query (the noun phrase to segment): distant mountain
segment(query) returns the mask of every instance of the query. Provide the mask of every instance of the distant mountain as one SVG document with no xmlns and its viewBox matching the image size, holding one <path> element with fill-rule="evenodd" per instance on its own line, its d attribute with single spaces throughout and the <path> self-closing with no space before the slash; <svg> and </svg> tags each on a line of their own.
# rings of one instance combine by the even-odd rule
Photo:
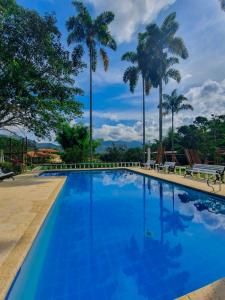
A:
<svg viewBox="0 0 225 300">
<path fill-rule="evenodd" d="M 62 150 L 61 146 L 56 144 L 50 143 L 36 143 L 37 148 L 40 149 L 47 149 L 45 148 L 49 149 Z"/>
<path fill-rule="evenodd" d="M 108 141 L 103 141 L 102 143 L 96 150 L 97 153 L 101 153 L 105 151 L 107 147 L 110 147 L 113 143 L 117 145 L 126 146 L 128 148 L 132 148 L 141 147 L 142 145 L 142 143 L 138 141 L 129 141 L 131 142 L 125 141 L 114 141 L 116 142 Z"/>
</svg>

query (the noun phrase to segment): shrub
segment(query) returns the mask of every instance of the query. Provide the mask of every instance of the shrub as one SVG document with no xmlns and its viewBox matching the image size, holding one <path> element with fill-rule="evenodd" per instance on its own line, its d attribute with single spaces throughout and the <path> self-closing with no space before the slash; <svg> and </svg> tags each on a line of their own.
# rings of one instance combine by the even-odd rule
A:
<svg viewBox="0 0 225 300">
<path fill-rule="evenodd" d="M 9 162 L 3 162 L 5 163 L 0 163 L 0 167 L 3 171 L 4 172 L 12 172 L 13 170 L 13 164 Z"/>
<path fill-rule="evenodd" d="M 0 167 L 3 171 L 3 172 L 7 173 L 5 172 L 14 172 L 16 174 L 21 174 L 23 172 L 23 168 L 24 169 L 22 164 L 20 163 L 16 163 L 16 164 L 9 162 L 3 162 L 5 163 L 0 163 Z"/>
</svg>

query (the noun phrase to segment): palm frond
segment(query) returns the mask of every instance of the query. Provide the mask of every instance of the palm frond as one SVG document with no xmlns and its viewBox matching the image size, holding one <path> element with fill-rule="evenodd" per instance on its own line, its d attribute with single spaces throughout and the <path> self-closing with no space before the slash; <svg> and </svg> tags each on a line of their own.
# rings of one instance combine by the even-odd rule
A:
<svg viewBox="0 0 225 300">
<path fill-rule="evenodd" d="M 163 102 L 162 104 L 163 114 L 166 115 L 170 113 L 171 109 L 171 107 L 168 102 Z"/>
<path fill-rule="evenodd" d="M 145 91 L 146 95 L 149 95 L 150 91 L 152 87 L 152 84 L 150 78 L 146 78 L 148 79 L 145 79 Z"/>
<path fill-rule="evenodd" d="M 174 98 L 179 98 L 183 96 L 184 95 L 179 95 L 181 96 L 177 97 L 177 89 L 174 89 L 171 94 L 171 97 Z"/>
<path fill-rule="evenodd" d="M 188 97 L 187 99 L 184 95 L 180 95 L 177 97 L 179 102 L 188 101 Z"/>
<path fill-rule="evenodd" d="M 175 69 L 171 68 L 166 72 L 166 73 L 164 77 L 164 80 L 167 84 L 170 77 L 171 78 L 178 82 L 178 84 L 181 80 L 181 76 L 179 71 Z"/>
<path fill-rule="evenodd" d="M 151 40 L 152 38 L 153 40 L 156 39 L 161 35 L 161 31 L 159 27 L 156 23 L 150 23 L 150 24 L 146 26 L 146 38 Z"/>
<path fill-rule="evenodd" d="M 75 7 L 77 11 L 77 15 L 69 18 L 66 24 L 67 30 L 70 31 L 80 32 L 81 30 L 84 32 L 88 31 L 92 26 L 92 20 L 91 16 L 88 11 L 86 7 L 84 6 L 82 2 L 78 1 L 73 1 L 72 3 Z"/>
<path fill-rule="evenodd" d="M 104 25 L 108 25 L 113 21 L 115 16 L 113 12 L 109 11 L 106 11 L 102 13 L 98 16 L 97 17 L 94 23 L 96 27 Z"/>
<path fill-rule="evenodd" d="M 117 44 L 114 38 L 108 33 L 105 37 L 105 39 L 103 40 L 101 40 L 101 42 L 104 46 L 108 47 L 113 50 L 115 51 L 117 48 Z"/>
<path fill-rule="evenodd" d="M 163 99 L 166 100 L 164 101 L 169 103 L 171 98 L 171 95 L 165 94 L 163 94 Z"/>
<path fill-rule="evenodd" d="M 77 16 L 75 17 L 70 17 L 66 23 L 67 30 L 70 32 L 67 39 L 68 45 L 72 44 L 73 43 L 78 43 L 82 42 L 85 38 L 85 27 L 83 23 L 83 20 L 79 17 L 81 16 Z"/>
<path fill-rule="evenodd" d="M 137 53 L 130 51 L 129 51 L 124 54 L 123 55 L 121 58 L 121 60 L 130 62 L 134 63 L 137 62 Z"/>
<path fill-rule="evenodd" d="M 182 57 L 180 58 L 187 59 L 188 57 L 188 51 L 186 47 L 185 46 L 183 39 L 178 37 L 176 37 L 172 39 L 169 44 L 169 48 L 170 52 L 176 55 Z"/>
<path fill-rule="evenodd" d="M 108 56 L 106 52 L 103 48 L 100 48 L 100 55 L 102 58 L 105 72 L 106 71 L 107 71 L 109 64 L 109 60 Z"/>
<path fill-rule="evenodd" d="M 130 90 L 133 93 L 138 81 L 139 76 L 140 72 L 138 68 L 133 66 L 129 67 L 125 70 L 123 77 L 123 81 L 126 83 L 129 82 Z"/>
<path fill-rule="evenodd" d="M 84 50 L 82 45 L 80 44 L 74 48 L 72 54 L 72 56 L 73 66 L 77 68 L 77 66 L 80 70 L 81 69 L 87 66 L 86 64 L 82 62 L 82 58 L 84 54 Z"/>
<path fill-rule="evenodd" d="M 161 27 L 161 30 L 164 36 L 168 39 L 173 38 L 179 28 L 179 25 L 177 21 L 176 20 L 176 13 L 174 12 L 167 16 L 163 23 Z"/>
<path fill-rule="evenodd" d="M 76 9 L 79 15 L 80 14 L 89 14 L 89 13 L 87 9 L 82 2 L 83 1 L 77 1 L 73 0 L 72 3 L 73 5 Z"/>
<path fill-rule="evenodd" d="M 176 57 L 172 57 L 174 56 L 167 58 L 166 65 L 167 63 L 167 68 L 169 68 L 175 64 L 179 64 L 179 59 Z"/>
<path fill-rule="evenodd" d="M 117 45 L 115 40 L 114 39 L 108 31 L 105 25 L 103 25 L 96 28 L 96 36 L 100 44 L 111 49 L 115 51 L 117 49 Z"/>
<path fill-rule="evenodd" d="M 182 104 L 181 106 L 180 104 L 179 110 L 178 108 L 177 112 L 181 110 L 193 110 L 193 109 L 192 105 L 188 104 Z"/>
</svg>

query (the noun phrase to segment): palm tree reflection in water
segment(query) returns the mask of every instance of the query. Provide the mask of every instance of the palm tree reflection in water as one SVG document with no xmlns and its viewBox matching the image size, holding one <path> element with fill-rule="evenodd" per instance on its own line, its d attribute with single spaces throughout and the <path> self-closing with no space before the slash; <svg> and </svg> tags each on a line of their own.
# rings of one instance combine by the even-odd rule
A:
<svg viewBox="0 0 225 300">
<path fill-rule="evenodd" d="M 163 220 L 166 224 L 165 229 L 165 233 L 173 232 L 173 235 L 177 236 L 178 232 L 184 232 L 187 227 L 189 226 L 183 223 L 186 222 L 193 220 L 193 216 L 189 216 L 182 214 L 177 210 L 175 210 L 175 197 L 174 186 L 172 186 L 172 195 L 173 207 L 173 211 L 171 212 L 166 208 L 164 208 L 165 216 L 164 214 Z"/>
<path fill-rule="evenodd" d="M 134 277 L 138 287 L 138 293 L 149 299 L 160 300 L 172 299 L 184 293 L 185 284 L 188 278 L 188 272 L 181 270 L 178 260 L 182 253 L 182 247 L 180 243 L 171 246 L 169 241 L 164 239 L 164 233 L 166 233 L 164 226 L 165 219 L 163 215 L 164 210 L 163 203 L 163 183 L 159 182 L 160 206 L 160 238 L 156 239 L 151 236 L 146 237 L 146 232 L 144 232 L 144 248 L 141 250 L 134 234 L 130 239 L 129 245 L 127 247 L 127 255 L 128 261 L 127 265 L 124 269 L 124 273 L 128 276 Z M 146 230 L 146 219 L 150 216 L 146 216 L 146 208 L 147 204 L 146 199 L 146 192 L 143 192 L 144 224 L 144 230 Z M 146 190 L 146 180 L 143 176 L 143 189 Z M 152 185 L 148 182 L 147 189 Z"/>
</svg>

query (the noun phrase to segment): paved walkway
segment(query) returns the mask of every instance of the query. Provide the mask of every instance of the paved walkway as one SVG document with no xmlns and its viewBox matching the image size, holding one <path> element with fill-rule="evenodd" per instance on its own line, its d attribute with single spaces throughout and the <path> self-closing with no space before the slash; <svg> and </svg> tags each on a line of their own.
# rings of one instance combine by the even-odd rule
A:
<svg viewBox="0 0 225 300">
<path fill-rule="evenodd" d="M 189 187 L 197 189 L 202 191 L 211 193 L 215 195 L 225 196 L 225 184 L 222 184 L 221 189 L 221 191 L 219 191 L 219 186 L 218 184 L 213 187 L 215 187 L 215 191 L 213 192 L 212 188 L 207 185 L 205 180 L 199 180 L 193 179 L 189 177 L 184 178 L 184 176 L 177 175 L 173 174 L 166 174 L 162 172 L 158 172 L 154 170 L 148 170 L 140 168 L 126 168 L 132 170 L 137 171 L 143 174 L 150 175 L 154 177 L 183 185 Z"/>
<path fill-rule="evenodd" d="M 65 180 L 65 178 L 60 178 L 34 177 L 34 173 L 29 175 L 21 175 L 16 177 L 15 181 L 9 180 L 0 183 L 0 299 L 3 300 L 11 283 L 31 246 L 33 241 L 41 226 L 45 218 Z"/>
<path fill-rule="evenodd" d="M 224 300 L 225 298 L 225 279 L 222 279 L 217 281 L 202 288 L 192 292 L 184 296 L 177 299 L 178 300 Z"/>
</svg>

